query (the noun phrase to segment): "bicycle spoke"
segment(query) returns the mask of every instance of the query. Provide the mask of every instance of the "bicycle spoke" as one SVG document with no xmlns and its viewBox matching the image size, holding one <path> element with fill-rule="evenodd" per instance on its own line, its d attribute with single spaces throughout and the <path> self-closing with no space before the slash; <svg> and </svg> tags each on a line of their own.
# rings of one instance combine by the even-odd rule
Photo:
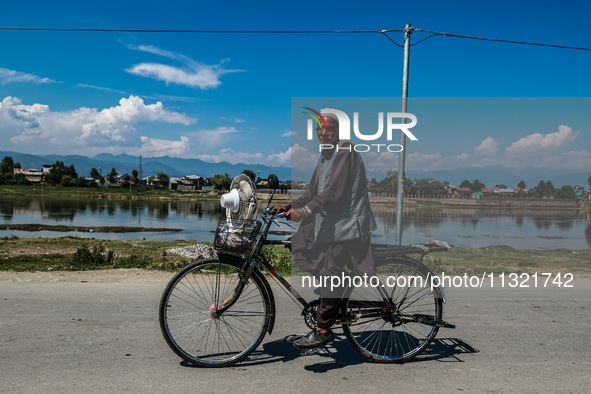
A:
<svg viewBox="0 0 591 394">
<path fill-rule="evenodd" d="M 161 302 L 161 327 L 169 346 L 180 356 L 186 360 L 197 365 L 229 365 L 245 357 L 259 344 L 263 337 L 269 322 L 268 308 L 260 274 L 253 274 L 247 284 L 243 286 L 240 293 L 235 294 L 240 280 L 238 274 L 241 266 L 209 260 L 202 263 L 195 263 L 177 275 L 166 289 Z M 218 313 L 219 304 L 229 300 L 234 297 L 228 305 Z"/>
<path fill-rule="evenodd" d="M 345 334 L 354 347 L 369 358 L 387 362 L 407 360 L 415 356 L 427 347 L 437 332 L 437 328 L 419 323 L 411 316 L 418 315 L 432 316 L 434 320 L 439 319 L 441 315 L 441 301 L 430 288 L 426 279 L 430 277 L 430 271 L 424 266 L 418 266 L 414 263 L 409 261 L 396 261 L 378 268 L 379 283 L 386 283 L 387 277 L 393 274 L 399 277 L 418 277 L 407 281 L 403 287 L 400 282 L 386 291 L 381 287 L 371 289 L 359 287 L 351 289 L 344 310 L 348 317 L 343 324 Z M 362 313 L 358 321 L 354 321 L 358 313 Z"/>
</svg>

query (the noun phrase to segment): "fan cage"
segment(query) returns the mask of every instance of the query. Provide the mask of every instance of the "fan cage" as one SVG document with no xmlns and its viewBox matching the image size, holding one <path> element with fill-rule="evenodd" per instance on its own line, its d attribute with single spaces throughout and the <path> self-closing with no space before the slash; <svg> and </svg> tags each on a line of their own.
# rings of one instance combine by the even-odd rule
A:
<svg viewBox="0 0 591 394">
<path fill-rule="evenodd" d="M 229 226 L 228 219 L 225 217 L 220 217 L 215 234 L 214 243 L 214 249 L 218 252 L 226 252 L 238 254 L 247 254 L 251 250 L 253 245 L 260 230 L 262 223 L 256 220 L 245 220 L 231 219 L 232 227 Z M 240 231 L 236 231 L 234 230 L 241 227 Z"/>
</svg>

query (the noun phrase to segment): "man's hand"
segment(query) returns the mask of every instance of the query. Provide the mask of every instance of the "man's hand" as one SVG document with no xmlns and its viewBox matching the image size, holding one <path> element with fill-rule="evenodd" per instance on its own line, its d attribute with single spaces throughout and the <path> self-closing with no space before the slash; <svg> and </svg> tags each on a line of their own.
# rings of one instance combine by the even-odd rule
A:
<svg viewBox="0 0 591 394">
<path fill-rule="evenodd" d="M 271 213 L 276 214 L 282 213 L 287 211 L 286 207 L 284 206 L 273 206 L 271 212 Z"/>
<path fill-rule="evenodd" d="M 304 218 L 307 216 L 303 208 L 294 208 L 296 209 L 291 209 L 287 212 L 286 217 L 287 219 L 292 221 L 295 222 L 299 222 Z"/>
</svg>

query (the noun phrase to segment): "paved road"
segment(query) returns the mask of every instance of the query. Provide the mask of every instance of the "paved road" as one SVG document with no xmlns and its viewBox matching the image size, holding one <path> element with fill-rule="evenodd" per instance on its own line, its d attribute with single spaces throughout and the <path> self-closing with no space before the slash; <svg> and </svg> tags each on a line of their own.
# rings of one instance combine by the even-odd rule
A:
<svg viewBox="0 0 591 394">
<path fill-rule="evenodd" d="M 333 347 L 318 355 L 302 356 L 290 343 L 291 335 L 307 331 L 295 305 L 277 288 L 279 318 L 274 332 L 248 360 L 232 368 L 220 369 L 199 369 L 186 364 L 169 350 L 159 331 L 157 309 L 164 283 L 26 283 L 0 282 L 0 391 L 5 392 L 148 392 L 193 391 L 201 393 L 226 392 L 407 392 L 498 391 L 540 392 L 588 392 L 591 385 L 591 352 L 589 328 L 591 324 L 591 282 L 575 280 L 573 289 L 447 289 L 448 303 L 444 312 L 446 319 L 459 325 L 456 330 L 443 329 L 425 355 L 415 361 L 401 365 L 369 364 L 351 348 L 344 338 L 337 338 Z"/>
</svg>

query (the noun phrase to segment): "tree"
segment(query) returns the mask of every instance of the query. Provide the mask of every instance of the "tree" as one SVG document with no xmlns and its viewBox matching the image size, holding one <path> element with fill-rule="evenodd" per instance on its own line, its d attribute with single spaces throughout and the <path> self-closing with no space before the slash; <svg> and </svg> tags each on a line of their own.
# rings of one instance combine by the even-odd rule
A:
<svg viewBox="0 0 591 394">
<path fill-rule="evenodd" d="M 495 185 L 496 188 L 507 189 L 507 186 L 503 184 L 499 184 Z"/>
<path fill-rule="evenodd" d="M 15 165 L 12 157 L 6 155 L 0 164 L 0 184 L 7 183 L 12 183 L 15 181 L 14 172 Z"/>
<path fill-rule="evenodd" d="M 63 162 L 58 160 L 52 166 L 46 178 L 50 183 L 55 184 L 63 184 L 67 185 L 74 179 L 78 178 L 74 165 L 66 166 Z M 62 178 L 65 176 L 68 176 L 67 182 L 62 182 Z"/>
<path fill-rule="evenodd" d="M 228 173 L 226 171 L 226 173 L 222 175 L 217 173 L 214 177 L 213 184 L 214 189 L 219 191 L 221 192 L 225 190 L 229 190 L 231 183 L 232 179 Z"/>
<path fill-rule="evenodd" d="M 464 188 L 470 188 L 471 190 L 472 183 L 467 179 L 465 179 L 459 186 L 459 187 Z"/>
<path fill-rule="evenodd" d="M 588 179 L 588 183 L 590 187 L 590 191 L 591 189 L 591 173 Z"/>
<path fill-rule="evenodd" d="M 564 185 L 558 190 L 554 193 L 554 197 L 557 198 L 564 198 L 571 199 L 576 197 L 576 195 L 575 191 L 573 187 L 569 185 Z"/>
<path fill-rule="evenodd" d="M 518 183 L 517 187 L 521 189 L 526 189 L 526 185 L 524 181 L 522 180 Z"/>
<path fill-rule="evenodd" d="M 414 181 L 416 188 L 416 194 L 428 194 L 430 191 L 430 184 L 429 180 L 425 178 L 420 178 L 422 179 L 417 179 Z"/>
<path fill-rule="evenodd" d="M 473 192 L 480 192 L 484 187 L 485 189 L 486 185 L 478 180 L 477 178 L 472 184 L 472 187 L 470 188 L 472 191 Z"/>
<path fill-rule="evenodd" d="M 135 170 L 132 171 L 133 183 L 138 184 L 139 182 L 139 177 L 138 179 L 139 174 L 137 170 L 133 169 Z"/>
<path fill-rule="evenodd" d="M 116 179 L 116 178 L 118 174 L 115 168 L 112 168 L 108 176 L 108 179 L 109 183 L 115 183 Z"/>
<path fill-rule="evenodd" d="M 254 182 L 256 177 L 256 173 L 252 170 L 248 169 L 244 169 L 242 172 L 250 177 L 253 182 Z"/>
<path fill-rule="evenodd" d="M 14 163 L 13 158 L 10 156 L 5 156 L 0 164 L 0 174 L 8 174 L 13 175 Z"/>
<path fill-rule="evenodd" d="M 14 174 L 14 183 L 16 183 L 18 185 L 29 185 L 31 182 L 27 179 L 25 175 L 21 174 Z M 16 165 L 15 168 L 17 168 Z"/>
<path fill-rule="evenodd" d="M 97 179 L 101 178 L 101 176 L 99 172 L 96 168 L 92 168 L 90 172 L 90 177 Z"/>
<path fill-rule="evenodd" d="M 535 188 L 535 195 L 539 197 L 543 197 L 547 195 L 546 189 L 546 185 L 544 181 L 542 180 L 540 180 L 540 181 L 536 187 Z"/>
<path fill-rule="evenodd" d="M 158 184 L 164 187 L 167 187 L 169 183 L 169 177 L 166 173 L 162 172 L 158 172 L 156 176 Z"/>
<path fill-rule="evenodd" d="M 73 181 L 73 184 L 78 187 L 84 187 L 97 186 L 96 182 L 93 180 L 88 181 L 84 178 L 82 177 L 80 177 Z"/>
<path fill-rule="evenodd" d="M 550 179 L 546 184 L 546 192 L 547 192 L 549 197 L 553 196 L 554 192 L 555 192 L 555 188 L 552 183 Z"/>
<path fill-rule="evenodd" d="M 65 174 L 67 175 L 63 175 L 60 180 L 60 185 L 64 187 L 72 186 L 73 184 L 73 178 L 69 175 Z"/>
<path fill-rule="evenodd" d="M 430 194 L 441 195 L 442 195 L 446 194 L 446 190 L 445 186 L 446 186 L 443 182 L 436 180 L 435 180 L 430 183 Z"/>
</svg>

